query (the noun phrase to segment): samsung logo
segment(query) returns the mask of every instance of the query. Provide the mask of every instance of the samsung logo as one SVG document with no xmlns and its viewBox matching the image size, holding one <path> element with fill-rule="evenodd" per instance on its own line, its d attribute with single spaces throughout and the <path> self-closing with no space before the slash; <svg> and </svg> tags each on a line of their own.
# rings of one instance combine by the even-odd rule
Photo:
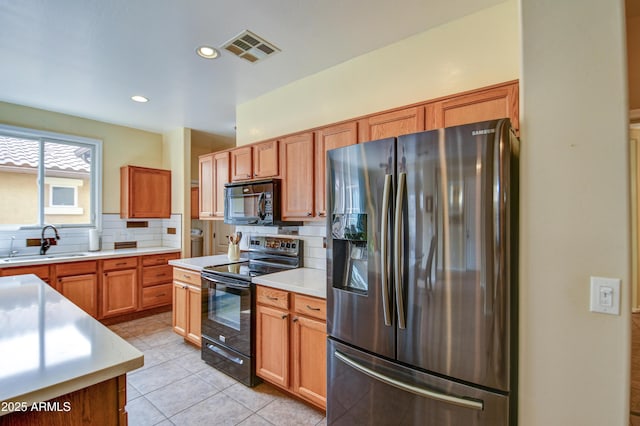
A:
<svg viewBox="0 0 640 426">
<path fill-rule="evenodd" d="M 484 130 L 480 130 L 472 131 L 472 135 L 474 136 L 488 134 L 495 133 L 495 129 L 482 129 Z"/>
</svg>

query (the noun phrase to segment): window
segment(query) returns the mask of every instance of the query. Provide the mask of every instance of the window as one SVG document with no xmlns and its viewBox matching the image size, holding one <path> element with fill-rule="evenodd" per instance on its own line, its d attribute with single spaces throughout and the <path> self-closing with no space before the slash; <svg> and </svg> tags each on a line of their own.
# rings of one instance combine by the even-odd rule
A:
<svg viewBox="0 0 640 426">
<path fill-rule="evenodd" d="M 46 224 L 71 227 L 98 226 L 101 212 L 101 162 L 102 146 L 101 141 L 80 137 L 0 125 L 0 201 L 0 229 L 11 229 L 34 226 L 40 227 Z"/>
</svg>

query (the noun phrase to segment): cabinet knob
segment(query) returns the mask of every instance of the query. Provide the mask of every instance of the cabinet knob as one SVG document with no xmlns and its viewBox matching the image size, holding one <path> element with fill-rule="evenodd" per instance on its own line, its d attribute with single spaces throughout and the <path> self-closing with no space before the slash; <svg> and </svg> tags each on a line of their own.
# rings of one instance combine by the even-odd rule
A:
<svg viewBox="0 0 640 426">
<path fill-rule="evenodd" d="M 251 175 L 249 174 L 246 175 L 247 178 L 251 178 Z"/>
<path fill-rule="evenodd" d="M 279 300 L 278 299 L 277 297 L 273 297 L 268 295 L 267 296 L 266 295 L 267 299 L 275 301 Z"/>
<path fill-rule="evenodd" d="M 320 311 L 320 308 L 315 308 L 309 305 L 306 305 L 307 309 L 315 311 Z"/>
<path fill-rule="evenodd" d="M 310 211 L 309 213 L 308 211 L 307 216 L 309 216 L 309 217 L 313 215 Z"/>
<path fill-rule="evenodd" d="M 326 216 L 326 212 L 321 212 L 320 211 L 319 216 L 323 217 Z"/>
<path fill-rule="evenodd" d="M 258 173 L 254 173 L 254 177 L 258 177 L 260 175 Z"/>
<path fill-rule="evenodd" d="M 286 319 L 288 316 L 288 314 L 283 314 L 281 317 L 281 319 Z"/>
<path fill-rule="evenodd" d="M 298 317 L 294 317 L 292 320 L 294 322 L 296 322 L 300 319 Z"/>
</svg>

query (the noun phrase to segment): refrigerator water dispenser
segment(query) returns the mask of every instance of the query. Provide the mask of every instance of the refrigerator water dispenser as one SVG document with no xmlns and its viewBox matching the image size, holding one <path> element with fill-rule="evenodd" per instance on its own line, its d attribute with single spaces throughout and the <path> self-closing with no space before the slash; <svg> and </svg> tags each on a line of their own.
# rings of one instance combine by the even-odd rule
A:
<svg viewBox="0 0 640 426">
<path fill-rule="evenodd" d="M 334 214 L 332 220 L 332 230 L 334 257 L 333 280 L 333 287 L 362 294 L 367 294 L 368 289 L 367 274 L 368 267 L 367 240 L 367 214 Z"/>
</svg>

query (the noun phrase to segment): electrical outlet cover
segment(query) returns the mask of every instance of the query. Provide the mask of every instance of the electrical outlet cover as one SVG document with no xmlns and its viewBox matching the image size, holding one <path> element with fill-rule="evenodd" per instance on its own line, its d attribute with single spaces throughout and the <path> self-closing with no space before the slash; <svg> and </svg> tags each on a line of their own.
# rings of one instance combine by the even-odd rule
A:
<svg viewBox="0 0 640 426">
<path fill-rule="evenodd" d="M 620 315 L 620 288 L 621 280 L 614 278 L 596 277 L 592 276 L 590 280 L 590 311 L 595 312 L 616 315 Z"/>
</svg>

